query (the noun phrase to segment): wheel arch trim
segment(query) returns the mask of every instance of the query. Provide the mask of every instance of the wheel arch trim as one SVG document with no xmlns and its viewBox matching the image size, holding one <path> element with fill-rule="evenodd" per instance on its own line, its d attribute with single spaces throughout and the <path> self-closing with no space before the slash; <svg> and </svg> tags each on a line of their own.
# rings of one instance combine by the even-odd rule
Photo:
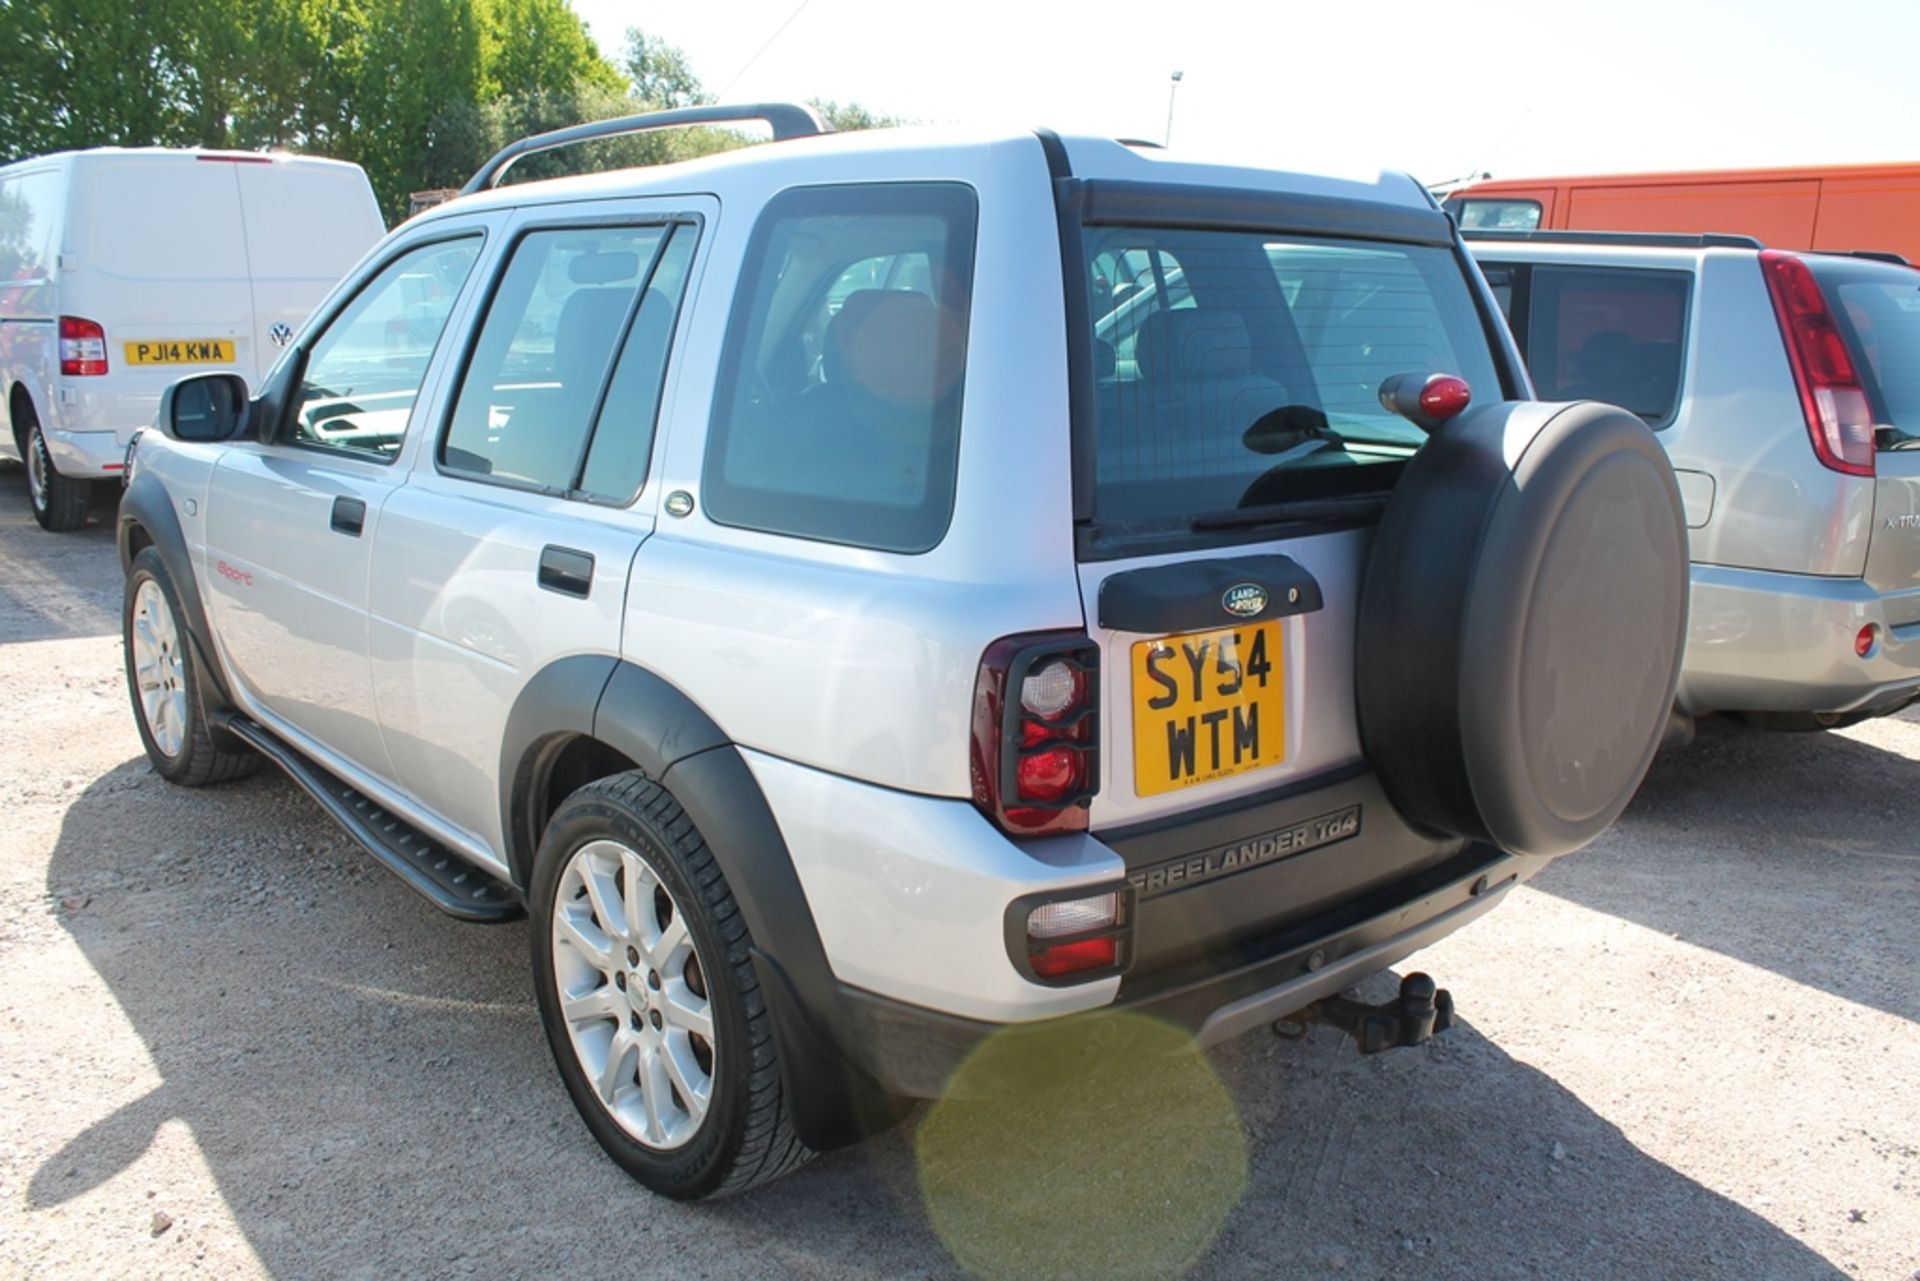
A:
<svg viewBox="0 0 1920 1281">
<path fill-rule="evenodd" d="M 612 656 L 577 655 L 557 660 L 530 679 L 509 715 L 500 763 L 509 863 L 516 884 L 527 885 L 539 836 L 533 829 L 542 770 L 552 765 L 554 743 L 585 735 L 622 755 L 666 787 L 702 834 L 732 891 L 754 941 L 753 959 L 773 1021 L 794 1132 L 810 1147 L 822 1151 L 849 1143 L 895 1119 L 880 1089 L 837 1043 L 839 992 L 803 888 L 773 812 L 743 755 L 705 711 L 663 677 L 638 665 Z"/>
</svg>

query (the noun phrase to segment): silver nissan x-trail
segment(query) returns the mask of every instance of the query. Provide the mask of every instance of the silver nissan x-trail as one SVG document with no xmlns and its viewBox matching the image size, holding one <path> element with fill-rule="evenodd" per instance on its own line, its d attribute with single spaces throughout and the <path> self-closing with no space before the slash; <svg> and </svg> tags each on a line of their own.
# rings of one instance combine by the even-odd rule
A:
<svg viewBox="0 0 1920 1281">
<path fill-rule="evenodd" d="M 1684 523 L 1669 467 L 1644 422 L 1607 405 L 1536 403 L 1493 301 L 1448 220 L 1407 176 L 1351 181 L 1201 164 L 1094 138 L 901 130 L 832 137 L 802 108 L 698 109 L 574 131 L 509 148 L 459 198 L 399 227 L 336 289 L 257 390 L 219 373 L 180 381 L 133 452 L 119 524 L 133 708 L 156 771 L 191 786 L 277 762 L 381 861 L 446 910 L 482 921 L 526 913 L 539 1008 L 563 1080 L 596 1139 L 648 1187 L 681 1198 L 736 1191 L 898 1118 L 901 1101 L 955 1090 L 952 1069 L 982 1043 L 1134 1010 L 1207 1045 L 1304 1009 L 1345 1023 L 1369 1050 L 1416 1042 L 1448 1019 L 1432 983 L 1408 977 L 1396 1004 L 1357 1012 L 1327 999 L 1492 908 L 1521 881 L 1606 828 L 1640 782 L 1671 704 L 1685 615 Z M 574 136 L 755 116 L 777 141 L 680 165 L 494 188 L 512 157 Z"/>
</svg>

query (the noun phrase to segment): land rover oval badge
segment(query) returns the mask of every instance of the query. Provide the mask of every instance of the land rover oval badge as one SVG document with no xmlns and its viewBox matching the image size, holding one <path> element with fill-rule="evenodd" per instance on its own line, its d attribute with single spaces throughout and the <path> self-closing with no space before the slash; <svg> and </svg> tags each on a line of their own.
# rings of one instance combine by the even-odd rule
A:
<svg viewBox="0 0 1920 1281">
<path fill-rule="evenodd" d="M 1226 612 L 1236 617 L 1251 618 L 1258 616 L 1267 608 L 1269 598 L 1266 589 L 1258 584 L 1250 582 L 1242 582 L 1228 588 L 1222 598 L 1222 605 Z"/>
</svg>

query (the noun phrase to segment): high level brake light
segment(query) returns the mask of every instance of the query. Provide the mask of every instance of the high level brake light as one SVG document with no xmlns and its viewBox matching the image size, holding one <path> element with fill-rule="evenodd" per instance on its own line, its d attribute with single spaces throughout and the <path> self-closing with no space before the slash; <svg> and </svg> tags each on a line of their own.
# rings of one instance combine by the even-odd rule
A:
<svg viewBox="0 0 1920 1281">
<path fill-rule="evenodd" d="M 1098 651 L 1082 633 L 1060 633 L 1009 637 L 988 646 L 977 675 L 972 723 L 971 766 L 974 803 L 1010 836 L 1035 836 L 1087 829 L 1087 807 L 1098 788 Z"/>
<path fill-rule="evenodd" d="M 1875 450 L 1871 407 L 1838 323 L 1807 263 L 1796 255 L 1770 250 L 1759 253 L 1760 262 L 1781 328 L 1815 453 L 1823 465 L 1839 473 L 1861 476 L 1875 475 Z"/>
<path fill-rule="evenodd" d="M 60 374 L 70 377 L 106 375 L 109 371 L 104 328 L 95 321 L 69 316 L 61 316 L 58 320 L 58 341 Z"/>
</svg>

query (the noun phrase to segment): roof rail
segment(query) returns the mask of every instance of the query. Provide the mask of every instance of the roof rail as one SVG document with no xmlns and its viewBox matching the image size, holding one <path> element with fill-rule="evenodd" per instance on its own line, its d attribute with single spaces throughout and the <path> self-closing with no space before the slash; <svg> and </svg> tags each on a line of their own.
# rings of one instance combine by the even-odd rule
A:
<svg viewBox="0 0 1920 1281">
<path fill-rule="evenodd" d="M 1841 256 L 1845 256 L 1905 266 L 1913 265 L 1905 256 L 1894 252 L 1860 249 L 1850 250 L 1812 251 Z"/>
<path fill-rule="evenodd" d="M 711 105 L 654 112 L 581 124 L 519 139 L 500 150 L 485 163 L 459 192 L 465 196 L 495 187 L 508 168 L 522 156 L 583 142 L 662 129 L 760 120 L 771 127 L 774 142 L 834 132 L 832 128 L 807 106 L 785 103 L 760 103 L 735 105 Z"/>
<path fill-rule="evenodd" d="M 1673 233 L 1558 230 L 1510 230 L 1462 229 L 1463 239 L 1478 240 L 1610 245 L 1653 248 L 1719 248 L 1764 249 L 1762 242 L 1750 236 L 1722 233 L 1687 234 Z"/>
</svg>

